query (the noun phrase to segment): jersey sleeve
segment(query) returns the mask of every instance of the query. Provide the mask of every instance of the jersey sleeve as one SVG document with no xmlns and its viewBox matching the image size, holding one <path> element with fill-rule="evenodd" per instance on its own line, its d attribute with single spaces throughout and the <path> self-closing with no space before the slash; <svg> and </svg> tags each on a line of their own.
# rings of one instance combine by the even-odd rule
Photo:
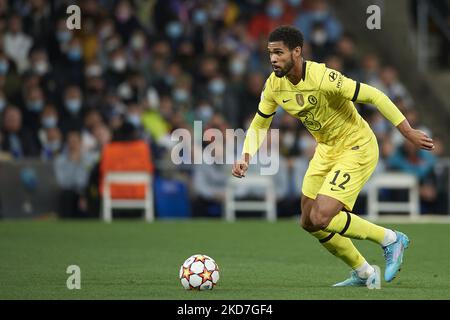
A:
<svg viewBox="0 0 450 320">
<path fill-rule="evenodd" d="M 395 126 L 401 123 L 406 118 L 391 100 L 381 91 L 373 87 L 346 77 L 339 72 L 332 69 L 326 68 L 321 84 L 320 89 L 327 95 L 337 95 L 345 99 L 355 102 L 374 105 L 383 115 L 387 119 Z"/>
<path fill-rule="evenodd" d="M 277 104 L 273 98 L 273 93 L 272 89 L 270 85 L 270 77 L 266 82 L 266 83 L 263 89 L 257 111 L 247 131 L 246 136 L 244 143 L 242 154 L 248 153 L 252 156 L 256 153 L 264 140 L 266 136 L 268 128 L 269 128 L 272 121 L 273 117 L 276 112 Z"/>
<path fill-rule="evenodd" d="M 271 118 L 275 113 L 276 107 L 277 109 L 277 104 L 274 99 L 273 94 L 272 88 L 270 82 L 270 77 L 266 82 L 264 86 L 263 90 L 261 94 L 260 101 L 258 107 L 257 114 L 263 117 L 267 118 Z"/>
<path fill-rule="evenodd" d="M 352 79 L 346 77 L 338 71 L 326 67 L 320 86 L 320 90 L 327 95 L 337 95 L 347 100 L 355 101 L 358 95 L 359 87 L 359 82 Z"/>
</svg>

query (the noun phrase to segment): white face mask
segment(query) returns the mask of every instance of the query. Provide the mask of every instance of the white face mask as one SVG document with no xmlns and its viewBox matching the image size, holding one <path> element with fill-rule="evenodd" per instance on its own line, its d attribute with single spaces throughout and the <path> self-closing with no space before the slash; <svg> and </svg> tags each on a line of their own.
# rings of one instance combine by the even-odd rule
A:
<svg viewBox="0 0 450 320">
<path fill-rule="evenodd" d="M 160 104 L 159 96 L 157 92 L 154 88 L 150 88 L 147 92 L 147 98 L 148 104 L 150 108 L 151 109 L 155 110 L 159 108 L 159 102 Z"/>
<path fill-rule="evenodd" d="M 45 61 L 38 61 L 34 66 L 34 70 L 37 74 L 41 76 L 47 73 L 49 68 L 48 63 Z"/>
<path fill-rule="evenodd" d="M 184 89 L 175 89 L 174 93 L 173 93 L 175 101 L 181 103 L 182 103 L 186 102 L 189 98 L 189 93 Z"/>
<path fill-rule="evenodd" d="M 312 42 L 317 45 L 323 45 L 327 40 L 327 35 L 325 31 L 323 30 L 317 30 L 319 31 L 314 31 L 312 35 Z"/>
<path fill-rule="evenodd" d="M 87 67 L 86 72 L 86 76 L 89 77 L 97 77 L 102 75 L 102 67 L 99 65 L 91 65 Z"/>
<path fill-rule="evenodd" d="M 223 80 L 219 79 L 213 79 L 209 84 L 209 90 L 214 94 L 222 94 L 225 90 L 225 84 Z"/>
<path fill-rule="evenodd" d="M 289 149 L 294 145 L 295 141 L 295 137 L 293 133 L 289 132 L 288 132 L 284 134 L 283 139 L 283 146 Z"/>
<path fill-rule="evenodd" d="M 214 113 L 212 108 L 208 105 L 201 105 L 197 110 L 198 117 L 203 121 L 206 122 L 210 120 Z"/>
<path fill-rule="evenodd" d="M 112 62 L 112 68 L 117 72 L 121 72 L 125 71 L 126 67 L 127 67 L 127 63 L 125 58 L 121 57 L 119 58 L 115 58 Z"/>
<path fill-rule="evenodd" d="M 144 47 L 145 41 L 141 36 L 134 36 L 131 40 L 131 46 L 133 49 L 138 50 L 142 49 Z"/>
<path fill-rule="evenodd" d="M 231 61 L 230 66 L 230 72 L 234 75 L 242 75 L 245 71 L 246 67 L 243 61 L 238 59 Z"/>
</svg>

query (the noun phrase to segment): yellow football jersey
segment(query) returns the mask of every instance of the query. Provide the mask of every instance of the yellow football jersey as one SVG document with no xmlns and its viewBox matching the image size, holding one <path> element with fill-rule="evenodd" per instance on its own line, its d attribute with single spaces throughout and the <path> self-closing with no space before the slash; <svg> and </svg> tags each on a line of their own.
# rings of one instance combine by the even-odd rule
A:
<svg viewBox="0 0 450 320">
<path fill-rule="evenodd" d="M 357 82 L 346 77 L 334 70 L 328 68 L 323 64 L 310 61 L 304 61 L 302 80 L 294 86 L 286 77 L 278 78 L 273 72 L 268 79 L 262 94 L 259 110 L 263 114 L 272 114 L 276 109 L 278 105 L 291 115 L 299 119 L 319 143 L 334 146 L 342 139 L 350 135 L 358 135 L 361 140 L 368 139 L 370 135 L 366 132 L 371 128 L 358 113 L 351 100 L 356 99 L 359 86 Z"/>
<path fill-rule="evenodd" d="M 277 78 L 273 72 L 266 81 L 256 115 L 249 129 L 266 130 L 269 126 L 278 106 L 282 107 L 286 112 L 299 119 L 314 137 L 318 143 L 331 152 L 335 152 L 363 144 L 369 140 L 372 135 L 370 127 L 366 121 L 362 118 L 354 106 L 353 101 L 376 104 L 379 109 L 394 125 L 398 125 L 404 117 L 392 102 L 379 90 L 346 77 L 339 72 L 329 68 L 324 64 L 304 60 L 302 78 L 296 86 L 285 77 Z M 243 153 L 249 153 L 253 155 L 262 143 L 261 139 L 252 139 L 247 137 L 244 147 Z"/>
</svg>

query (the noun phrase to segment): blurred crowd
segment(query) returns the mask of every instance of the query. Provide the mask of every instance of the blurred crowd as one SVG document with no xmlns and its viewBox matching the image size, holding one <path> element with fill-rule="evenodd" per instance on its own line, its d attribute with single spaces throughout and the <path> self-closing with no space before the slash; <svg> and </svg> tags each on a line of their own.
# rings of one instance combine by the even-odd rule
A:
<svg viewBox="0 0 450 320">
<path fill-rule="evenodd" d="M 170 162 L 171 142 L 170 134 L 180 127 L 192 131 L 194 119 L 203 121 L 203 129 L 247 128 L 256 110 L 265 80 L 271 72 L 267 51 L 267 35 L 277 26 L 290 23 L 303 31 L 306 41 L 303 52 L 305 58 L 322 62 L 352 78 L 379 88 L 391 98 L 413 125 L 433 136 L 431 130 L 422 124 L 414 108 L 414 100 L 399 79 L 395 67 L 380 60 L 375 52 L 359 53 L 357 36 L 345 31 L 332 11 L 331 2 L 323 0 L 248 0 L 244 1 L 222 0 L 183 1 L 179 0 L 83 0 L 77 1 L 82 13 L 80 30 L 69 30 L 66 26 L 66 9 L 73 1 L 21 0 L 10 1 L 0 0 L 0 141 L 3 159 L 21 159 L 25 157 L 36 157 L 53 163 L 56 176 L 62 190 L 71 192 L 77 196 L 75 212 L 89 212 L 86 202 L 90 197 L 91 183 L 95 184 L 95 171 L 104 145 L 130 132 L 134 138 L 147 141 L 152 153 L 157 175 L 185 181 L 189 188 L 195 214 L 219 215 L 226 181 L 230 175 L 226 165 L 219 168 L 208 165 L 176 166 Z M 388 121 L 373 106 L 357 105 L 358 109 L 374 130 L 379 141 L 381 154 L 378 172 L 390 169 L 413 173 L 421 180 L 422 212 L 438 212 L 446 197 L 434 169 L 437 159 L 443 152 L 439 137 L 434 137 L 436 148 L 433 153 L 419 151 L 408 145 Z M 280 128 L 280 173 L 276 176 L 280 215 L 298 214 L 301 180 L 316 143 L 297 120 L 280 110 L 273 119 L 272 128 Z"/>
</svg>

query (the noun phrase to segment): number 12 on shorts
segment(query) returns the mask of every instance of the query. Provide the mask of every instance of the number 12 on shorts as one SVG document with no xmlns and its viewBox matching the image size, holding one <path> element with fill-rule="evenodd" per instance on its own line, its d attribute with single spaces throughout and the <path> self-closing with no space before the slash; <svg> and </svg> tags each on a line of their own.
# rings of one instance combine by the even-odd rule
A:
<svg viewBox="0 0 450 320">
<path fill-rule="evenodd" d="M 329 183 L 334 186 L 336 186 L 336 185 L 343 190 L 345 190 L 345 189 L 344 185 L 349 182 L 350 178 L 350 175 L 347 173 L 345 173 L 341 176 L 345 179 L 338 185 L 336 184 L 339 174 L 340 176 L 341 170 L 337 170 L 336 172 L 335 170 L 335 175 L 333 179 Z M 333 191 L 337 191 L 337 189 L 333 189 L 333 187 L 330 189 Z"/>
</svg>

